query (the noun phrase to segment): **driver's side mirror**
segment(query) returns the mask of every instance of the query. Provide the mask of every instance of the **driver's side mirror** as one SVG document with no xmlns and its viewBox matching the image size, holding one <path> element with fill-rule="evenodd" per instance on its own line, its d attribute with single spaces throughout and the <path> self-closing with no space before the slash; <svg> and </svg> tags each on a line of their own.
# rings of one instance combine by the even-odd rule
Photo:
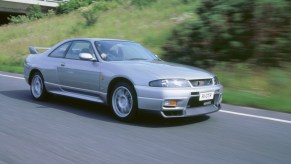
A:
<svg viewBox="0 0 291 164">
<path fill-rule="evenodd" d="M 93 55 L 89 53 L 80 53 L 79 55 L 80 59 L 84 60 L 88 60 L 95 61 L 97 60 L 93 57 Z"/>
</svg>

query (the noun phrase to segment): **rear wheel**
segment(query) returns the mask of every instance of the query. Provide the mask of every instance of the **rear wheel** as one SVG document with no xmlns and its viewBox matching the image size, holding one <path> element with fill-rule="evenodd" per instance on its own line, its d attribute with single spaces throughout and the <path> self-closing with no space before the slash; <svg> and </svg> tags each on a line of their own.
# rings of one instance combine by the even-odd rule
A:
<svg viewBox="0 0 291 164">
<path fill-rule="evenodd" d="M 137 98 L 136 93 L 134 89 L 130 84 L 123 82 L 122 83 L 118 83 L 118 84 L 114 86 L 113 91 L 111 95 L 111 104 L 112 110 L 114 114 L 119 120 L 126 121 L 132 121 L 136 118 L 138 109 L 137 104 Z"/>
<path fill-rule="evenodd" d="M 47 98 L 48 97 L 48 93 L 45 87 L 43 78 L 40 72 L 37 72 L 33 74 L 30 87 L 31 93 L 34 99 L 39 100 L 43 100 Z"/>
</svg>

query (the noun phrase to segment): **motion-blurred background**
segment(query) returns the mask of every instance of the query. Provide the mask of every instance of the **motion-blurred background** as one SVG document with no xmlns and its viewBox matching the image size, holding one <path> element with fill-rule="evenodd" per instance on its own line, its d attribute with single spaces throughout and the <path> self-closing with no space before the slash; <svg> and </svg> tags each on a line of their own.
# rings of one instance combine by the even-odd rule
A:
<svg viewBox="0 0 291 164">
<path fill-rule="evenodd" d="M 291 0 L 286 0 L 70 0 L 59 3 L 58 7 L 47 10 L 37 5 L 27 7 L 25 14 L 13 14 L 1 13 L 8 17 L 6 22 L 1 22 L 0 31 L 0 70 L 13 72 L 22 73 L 25 56 L 29 53 L 27 47 L 31 45 L 36 46 L 51 46 L 62 40 L 75 37 L 88 37 L 128 39 L 139 42 L 166 61 L 176 62 L 204 68 L 217 74 L 225 88 L 224 95 L 224 102 L 228 103 L 280 111 L 291 113 L 291 64 Z"/>
</svg>

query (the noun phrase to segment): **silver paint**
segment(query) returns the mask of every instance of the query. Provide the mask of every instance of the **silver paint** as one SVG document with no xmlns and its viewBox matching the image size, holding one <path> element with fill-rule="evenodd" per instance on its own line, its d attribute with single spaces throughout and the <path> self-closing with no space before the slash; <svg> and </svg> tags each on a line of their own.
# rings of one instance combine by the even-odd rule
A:
<svg viewBox="0 0 291 164">
<path fill-rule="evenodd" d="M 181 88 L 168 88 L 150 87 L 149 82 L 154 80 L 163 79 L 184 79 L 188 80 L 203 79 L 214 79 L 215 75 L 199 68 L 156 60 L 115 61 L 106 61 L 102 59 L 95 46 L 93 47 L 95 60 L 78 60 L 62 58 L 55 58 L 47 56 L 59 46 L 69 41 L 79 41 L 81 40 L 88 41 L 93 45 L 95 41 L 109 40 L 116 41 L 121 40 L 90 38 L 77 38 L 63 41 L 43 53 L 35 54 L 31 54 L 26 58 L 24 70 L 24 77 L 28 83 L 32 71 L 36 70 L 40 72 L 44 79 L 46 88 L 48 92 L 97 102 L 107 104 L 108 102 L 108 96 L 110 90 L 109 86 L 112 81 L 117 78 L 122 78 L 128 80 L 133 85 L 137 95 L 138 103 L 138 108 L 141 109 L 159 111 L 163 117 L 182 117 L 205 114 L 214 112 L 220 109 L 220 100 L 217 100 L 214 104 L 210 105 L 193 108 L 187 108 L 189 99 L 198 95 L 190 95 L 193 93 L 207 92 L 212 91 L 222 97 L 223 88 L 221 84 L 216 85 Z M 163 106 L 164 100 L 177 100 L 177 106 L 174 108 L 168 108 Z M 168 116 L 163 113 L 166 111 L 181 111 L 181 115 Z"/>
</svg>

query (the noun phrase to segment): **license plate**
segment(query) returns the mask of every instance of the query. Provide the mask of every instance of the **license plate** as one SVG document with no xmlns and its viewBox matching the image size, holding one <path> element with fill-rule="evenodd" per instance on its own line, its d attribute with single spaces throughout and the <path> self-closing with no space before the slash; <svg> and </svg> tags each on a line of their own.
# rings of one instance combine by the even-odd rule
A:
<svg viewBox="0 0 291 164">
<path fill-rule="evenodd" d="M 204 93 L 200 93 L 199 97 L 199 101 L 202 101 L 209 100 L 213 99 L 214 95 L 214 92 L 206 92 Z"/>
</svg>

